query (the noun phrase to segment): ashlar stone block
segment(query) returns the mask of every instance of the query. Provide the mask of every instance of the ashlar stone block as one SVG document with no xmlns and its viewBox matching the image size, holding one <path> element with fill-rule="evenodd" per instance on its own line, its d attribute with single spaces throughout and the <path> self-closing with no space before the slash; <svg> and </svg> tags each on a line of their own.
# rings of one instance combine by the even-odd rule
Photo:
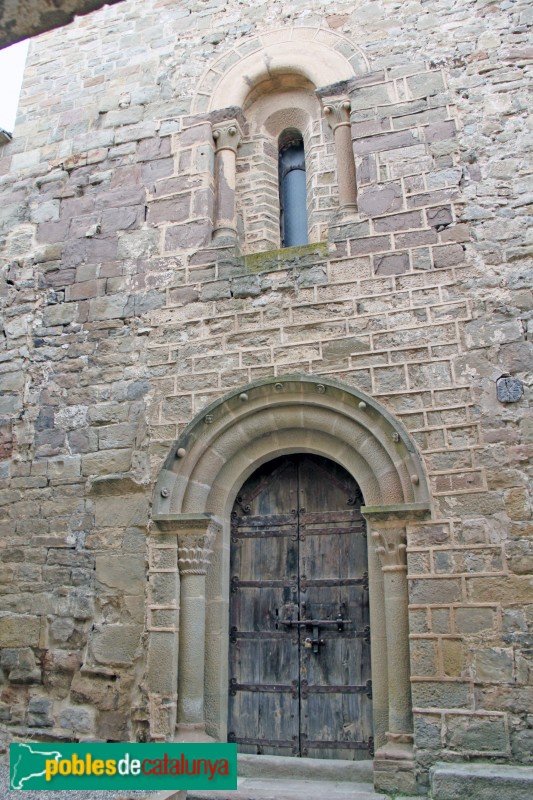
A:
<svg viewBox="0 0 533 800">
<path fill-rule="evenodd" d="M 95 627 L 90 640 L 90 652 L 95 662 L 105 665 L 128 666 L 134 662 L 137 649 L 140 644 L 140 639 L 143 628 L 139 625 L 104 624 Z"/>
<path fill-rule="evenodd" d="M 143 593 L 145 581 L 145 568 L 144 559 L 136 555 L 107 555 L 96 556 L 96 580 L 110 589 L 116 589 L 127 592 L 131 595 L 139 595 Z"/>
<path fill-rule="evenodd" d="M 0 641 L 3 647 L 16 647 L 39 646 L 40 617 L 34 616 L 3 613 L 0 616 Z"/>
<path fill-rule="evenodd" d="M 508 752 L 510 747 L 509 736 L 504 715 L 470 715 L 464 716 L 446 715 L 446 746 L 454 750 L 476 752 Z"/>
</svg>

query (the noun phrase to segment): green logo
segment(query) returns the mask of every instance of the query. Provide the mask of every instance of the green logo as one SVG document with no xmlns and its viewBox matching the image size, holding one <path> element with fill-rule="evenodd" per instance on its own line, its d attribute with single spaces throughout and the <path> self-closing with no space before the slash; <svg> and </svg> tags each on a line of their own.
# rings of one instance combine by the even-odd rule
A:
<svg viewBox="0 0 533 800">
<path fill-rule="evenodd" d="M 237 744 L 152 744 L 105 743 L 63 744 L 47 744 L 27 742 L 10 745 L 10 789 L 15 790 L 97 790 L 135 789 L 148 790 L 190 790 L 194 789 L 233 790 L 237 789 Z"/>
</svg>

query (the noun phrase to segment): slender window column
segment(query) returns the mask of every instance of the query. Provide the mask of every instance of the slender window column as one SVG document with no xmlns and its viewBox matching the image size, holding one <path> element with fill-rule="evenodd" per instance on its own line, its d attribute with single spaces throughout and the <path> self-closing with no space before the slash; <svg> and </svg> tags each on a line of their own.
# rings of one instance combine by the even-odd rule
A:
<svg viewBox="0 0 533 800">
<path fill-rule="evenodd" d="M 324 100 L 324 111 L 329 126 L 333 132 L 335 141 L 339 195 L 339 205 L 341 214 L 348 216 L 357 210 L 357 193 L 355 164 L 352 146 L 350 115 L 351 106 L 349 98 L 344 98 Z"/>
<path fill-rule="evenodd" d="M 241 132 L 236 120 L 230 120 L 213 125 L 213 137 L 215 144 L 215 216 L 213 234 L 213 239 L 235 239 L 237 234 L 236 225 L 235 197 L 236 175 L 236 153 L 241 140 Z"/>
</svg>

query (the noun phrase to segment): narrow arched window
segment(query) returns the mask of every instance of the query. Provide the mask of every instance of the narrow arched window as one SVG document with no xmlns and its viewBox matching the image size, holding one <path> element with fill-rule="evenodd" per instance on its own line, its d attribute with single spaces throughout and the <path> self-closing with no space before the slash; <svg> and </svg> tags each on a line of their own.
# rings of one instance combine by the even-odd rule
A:
<svg viewBox="0 0 533 800">
<path fill-rule="evenodd" d="M 304 145 L 301 133 L 296 129 L 287 129 L 279 136 L 279 179 L 281 247 L 288 247 L 298 245 L 308 244 L 307 201 Z"/>
</svg>

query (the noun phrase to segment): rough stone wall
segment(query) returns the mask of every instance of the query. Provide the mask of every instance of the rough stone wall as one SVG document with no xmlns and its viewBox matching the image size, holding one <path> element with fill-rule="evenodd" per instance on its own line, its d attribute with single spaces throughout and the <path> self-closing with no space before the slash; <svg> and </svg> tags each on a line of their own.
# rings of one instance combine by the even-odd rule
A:
<svg viewBox="0 0 533 800">
<path fill-rule="evenodd" d="M 434 492 L 434 520 L 412 528 L 409 541 L 410 612 L 415 740 L 422 768 L 439 758 L 483 755 L 526 762 L 532 755 L 532 663 L 531 390 L 531 196 L 528 184 L 533 134 L 527 96 L 533 53 L 527 32 L 533 17 L 531 3 L 436 0 L 432 2 L 275 2 L 249 4 L 128 0 L 33 42 L 14 141 L 0 150 L 3 336 L 0 357 L 1 592 L 0 716 L 14 732 L 62 737 L 115 739 L 150 736 L 143 639 L 146 580 L 145 534 L 153 483 L 172 444 L 195 413 L 230 389 L 262 377 L 299 372 L 335 377 L 374 396 L 403 422 L 420 447 Z M 328 241 L 303 248 L 242 256 L 234 249 L 209 247 L 213 215 L 213 144 L 208 116 L 190 116 L 191 100 L 203 69 L 222 51 L 261 29 L 293 25 L 330 27 L 364 49 L 372 71 L 349 85 L 359 189 L 359 215 L 347 225 L 332 220 Z M 496 379 L 506 372 L 524 381 L 523 399 L 513 404 L 496 400 Z M 330 169 L 324 195 L 335 197 L 335 175 Z"/>
</svg>

